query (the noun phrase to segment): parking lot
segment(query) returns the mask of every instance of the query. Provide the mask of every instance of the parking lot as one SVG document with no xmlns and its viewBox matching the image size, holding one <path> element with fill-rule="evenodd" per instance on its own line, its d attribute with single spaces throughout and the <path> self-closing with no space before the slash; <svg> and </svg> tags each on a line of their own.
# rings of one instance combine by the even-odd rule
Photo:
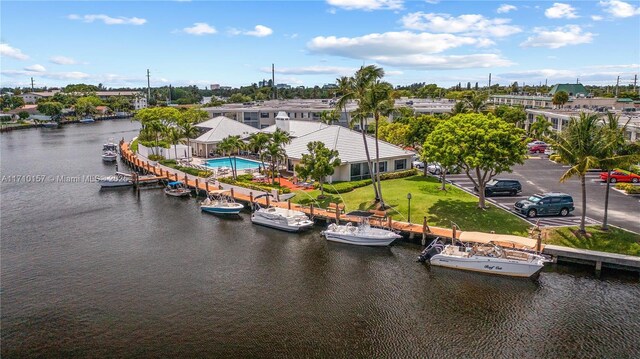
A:
<svg viewBox="0 0 640 359">
<path fill-rule="evenodd" d="M 582 198 L 579 177 L 572 178 L 563 183 L 559 183 L 559 179 L 568 167 L 549 161 L 545 155 L 533 155 L 530 159 L 526 160 L 524 165 L 515 166 L 512 173 L 499 174 L 496 178 L 513 179 L 519 180 L 522 185 L 522 192 L 517 196 L 497 196 L 487 197 L 488 202 L 501 207 L 515 214 L 512 209 L 515 202 L 536 193 L 555 192 L 563 192 L 573 196 L 575 209 L 566 217 L 555 216 L 528 218 L 523 215 L 519 215 L 524 219 L 533 224 L 539 221 L 539 226 L 572 226 L 580 224 Z M 627 195 L 612 189 L 609 196 L 608 223 L 640 234 L 640 198 Z M 586 180 L 587 203 L 586 224 L 601 224 L 604 213 L 604 203 L 606 183 L 602 182 L 599 177 L 599 172 L 588 172 Z M 453 184 L 473 194 L 473 182 L 464 174 L 448 174 L 447 179 Z"/>
</svg>

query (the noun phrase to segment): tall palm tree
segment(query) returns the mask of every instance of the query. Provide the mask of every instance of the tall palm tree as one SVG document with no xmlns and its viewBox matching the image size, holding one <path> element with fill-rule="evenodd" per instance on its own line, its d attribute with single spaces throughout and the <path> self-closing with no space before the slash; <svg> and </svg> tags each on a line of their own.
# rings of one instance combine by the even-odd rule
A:
<svg viewBox="0 0 640 359">
<path fill-rule="evenodd" d="M 225 144 L 228 150 L 232 160 L 232 175 L 234 179 L 237 179 L 237 156 L 241 150 L 245 148 L 245 144 L 238 135 L 233 136 L 229 136 L 222 140 L 226 140 Z"/>
<path fill-rule="evenodd" d="M 165 132 L 166 128 L 166 127 L 161 121 L 157 120 L 152 120 L 154 121 L 149 121 L 144 124 L 147 129 L 155 134 L 155 150 L 151 150 L 156 154 L 158 154 L 154 152 L 157 150 L 159 143 L 159 137 L 161 133 Z"/>
<path fill-rule="evenodd" d="M 271 142 L 267 147 L 265 153 L 265 157 L 269 159 L 272 178 L 272 183 L 275 183 L 275 173 L 280 164 L 278 163 L 286 158 L 286 153 L 283 148 L 276 142 Z"/>
<path fill-rule="evenodd" d="M 465 100 L 468 108 L 471 112 L 478 113 L 482 113 L 486 108 L 487 94 L 482 92 L 474 92 L 473 95 Z"/>
<path fill-rule="evenodd" d="M 529 127 L 529 136 L 535 139 L 541 139 L 549 133 L 549 130 L 552 125 L 552 123 L 547 120 L 543 115 L 537 115 L 534 121 Z"/>
<path fill-rule="evenodd" d="M 330 125 L 340 120 L 340 116 L 337 112 L 333 111 L 322 111 L 320 115 L 320 121 L 325 124 Z"/>
<path fill-rule="evenodd" d="M 262 163 L 262 168 L 265 169 L 264 157 L 263 154 L 267 146 L 271 140 L 271 136 L 269 134 L 261 132 L 253 133 L 249 138 L 248 148 L 253 152 L 258 155 Z"/>
<path fill-rule="evenodd" d="M 179 144 L 182 137 L 182 133 L 179 128 L 172 126 L 171 127 L 167 127 L 165 130 L 165 135 L 168 140 L 169 140 L 170 144 L 174 146 L 175 159 L 177 160 L 178 157 L 177 152 L 177 144 Z"/>
<path fill-rule="evenodd" d="M 589 114 L 582 112 L 578 118 L 571 118 L 567 127 L 561 133 L 554 133 L 550 136 L 552 145 L 563 160 L 571 166 L 560 178 L 560 182 L 563 182 L 574 176 L 579 176 L 582 193 L 582 212 L 580 226 L 580 233 L 586 233 L 585 227 L 586 207 L 586 174 L 589 169 L 598 168 L 605 148 L 607 139 L 602 128 L 599 125 L 599 120 L 596 114 Z"/>
<path fill-rule="evenodd" d="M 373 114 L 374 120 L 375 156 L 376 154 L 375 166 L 378 170 L 376 173 L 376 180 L 379 199 L 379 205 L 381 209 L 385 208 L 381 187 L 381 183 L 379 167 L 379 137 L 378 133 L 379 128 L 380 116 L 387 116 L 394 111 L 394 107 L 395 101 L 393 97 L 393 88 L 391 84 L 376 80 L 365 94 L 364 98 L 362 99 L 361 106 L 367 109 Z"/>
<path fill-rule="evenodd" d="M 188 149 L 187 155 L 187 159 L 189 159 L 191 154 L 190 141 L 192 137 L 196 136 L 199 132 L 197 127 L 195 127 L 193 123 L 189 119 L 183 118 L 178 123 L 178 127 L 181 131 L 182 138 L 186 138 Z"/>
<path fill-rule="evenodd" d="M 466 101 L 457 101 L 453 107 L 451 112 L 451 116 L 456 116 L 454 115 L 466 113 L 468 112 L 468 109 Z"/>
<path fill-rule="evenodd" d="M 374 168 L 371 158 L 368 146 L 367 138 L 366 134 L 368 126 L 369 113 L 361 109 L 357 109 L 351 113 L 351 121 L 350 125 L 352 128 L 357 125 L 360 129 L 364 145 L 365 152 L 367 161 L 367 165 L 369 170 L 369 175 L 372 181 L 372 186 L 373 184 L 375 203 L 379 202 L 380 197 L 378 191 L 377 185 L 375 179 L 375 174 L 378 170 L 378 168 Z"/>
<path fill-rule="evenodd" d="M 625 139 L 624 135 L 630 119 L 621 127 L 619 116 L 607 111 L 606 119 L 603 119 L 603 125 L 604 135 L 607 140 L 607 147 L 603 154 L 606 157 L 601 159 L 601 166 L 607 170 L 607 178 L 605 196 L 605 203 L 603 219 L 601 229 L 604 230 L 608 230 L 608 207 L 610 188 L 610 182 L 611 172 L 613 168 L 622 166 L 631 162 L 633 156 L 627 155 L 620 155 L 624 148 L 625 144 Z"/>
</svg>

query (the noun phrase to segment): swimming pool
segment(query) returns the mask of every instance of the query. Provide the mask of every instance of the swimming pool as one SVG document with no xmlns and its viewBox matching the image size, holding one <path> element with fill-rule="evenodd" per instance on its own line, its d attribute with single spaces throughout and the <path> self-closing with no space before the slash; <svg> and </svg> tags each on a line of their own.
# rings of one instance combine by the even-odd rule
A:
<svg viewBox="0 0 640 359">
<path fill-rule="evenodd" d="M 226 167 L 231 168 L 234 159 L 229 157 L 222 157 L 220 158 L 212 159 L 205 161 L 205 166 L 209 167 L 214 168 Z M 261 162 L 254 161 L 238 157 L 235 160 L 236 169 L 241 170 L 253 168 L 257 168 L 262 165 Z"/>
</svg>

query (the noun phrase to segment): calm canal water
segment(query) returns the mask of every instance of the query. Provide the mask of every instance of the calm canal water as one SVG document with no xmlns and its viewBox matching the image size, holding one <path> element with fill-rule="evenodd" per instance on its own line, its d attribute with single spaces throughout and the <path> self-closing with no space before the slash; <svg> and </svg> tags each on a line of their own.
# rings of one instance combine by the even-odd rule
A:
<svg viewBox="0 0 640 359">
<path fill-rule="evenodd" d="M 538 358 L 634 358 L 640 357 L 640 289 L 637 278 L 608 275 L 596 280 L 588 269 L 561 267 L 543 272 L 537 282 L 494 277 L 425 266 L 415 262 L 419 246 L 403 242 L 390 248 L 362 248 L 325 242 L 318 229 L 299 236 L 252 225 L 246 214 L 234 221 L 200 213 L 196 200 L 169 198 L 159 190 L 143 190 L 138 197 L 131 189 L 102 191 L 96 183 L 84 182 L 82 176 L 113 174 L 113 166 L 101 163 L 100 146 L 109 138 L 132 138 L 139 124 L 122 121 L 68 126 L 58 130 L 34 129 L 1 134 L 1 175 L 48 176 L 42 183 L 6 180 L 1 186 L 1 357 L 255 357 Z"/>
</svg>

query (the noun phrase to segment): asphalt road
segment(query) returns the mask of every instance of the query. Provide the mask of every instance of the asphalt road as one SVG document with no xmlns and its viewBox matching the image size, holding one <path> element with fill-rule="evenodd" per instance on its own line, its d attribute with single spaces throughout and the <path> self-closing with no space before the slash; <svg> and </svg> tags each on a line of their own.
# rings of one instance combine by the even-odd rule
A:
<svg viewBox="0 0 640 359">
<path fill-rule="evenodd" d="M 504 173 L 495 178 L 507 178 L 516 179 L 521 182 L 524 191 L 516 197 L 506 196 L 499 196 L 489 197 L 489 201 L 510 211 L 516 201 L 527 197 L 532 194 L 550 192 L 563 192 L 569 194 L 573 197 L 576 209 L 567 217 L 540 217 L 528 221 L 534 223 L 540 219 L 540 226 L 566 226 L 579 224 L 581 213 L 582 198 L 579 177 L 574 177 L 562 183 L 558 180 L 569 167 L 551 162 L 544 155 L 536 156 L 525 161 L 524 165 L 515 166 L 512 173 Z M 609 196 L 608 223 L 640 234 L 640 198 L 626 195 L 613 189 L 613 184 Z M 586 212 L 587 224 L 600 224 L 603 218 L 606 183 L 600 181 L 599 172 L 588 172 L 586 179 L 587 207 Z M 468 190 L 473 188 L 471 181 L 463 174 L 446 176 L 453 183 Z"/>
</svg>

